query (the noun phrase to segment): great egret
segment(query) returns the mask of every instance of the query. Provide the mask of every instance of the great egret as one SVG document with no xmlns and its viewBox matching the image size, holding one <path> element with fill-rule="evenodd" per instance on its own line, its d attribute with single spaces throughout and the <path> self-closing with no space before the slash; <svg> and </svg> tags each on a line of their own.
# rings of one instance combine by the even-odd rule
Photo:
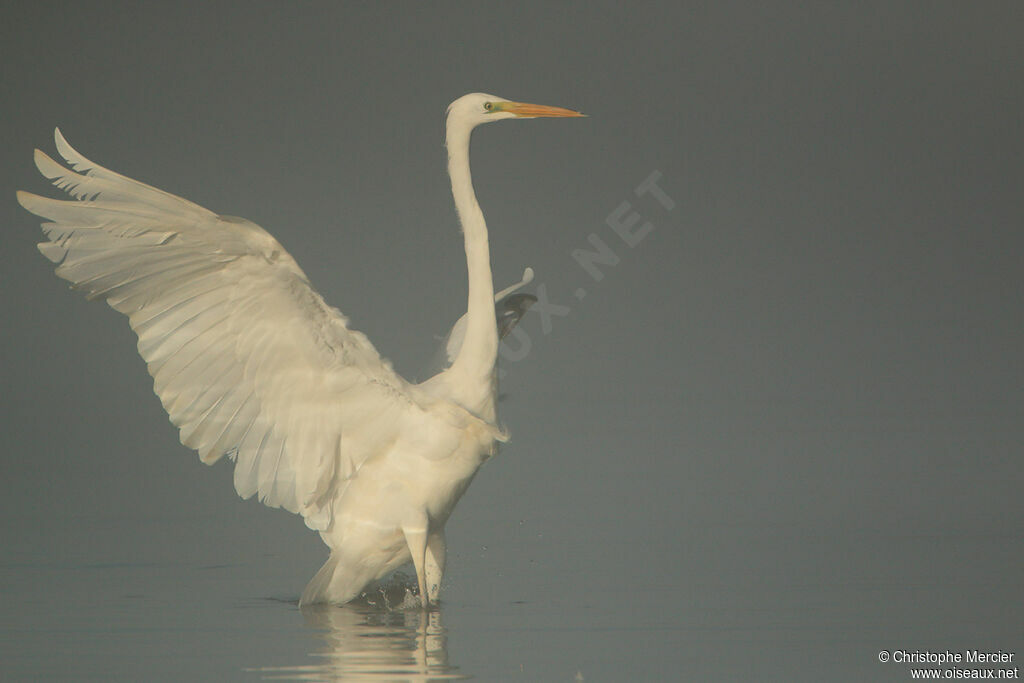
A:
<svg viewBox="0 0 1024 683">
<path fill-rule="evenodd" d="M 327 305 L 289 253 L 264 229 L 245 219 L 218 215 L 189 201 L 108 170 L 78 154 L 56 130 L 56 146 L 70 170 L 36 149 L 34 159 L 41 173 L 76 200 L 62 201 L 18 191 L 19 203 L 46 220 L 40 251 L 58 266 L 55 272 L 91 298 L 102 298 L 128 318 L 159 397 L 182 441 L 209 465 L 225 455 L 235 461 L 234 484 L 239 495 L 300 514 L 331 549 L 329 558 L 302 593 L 300 604 L 349 602 L 370 584 L 412 558 L 423 606 L 437 600 L 445 561 L 444 524 L 480 466 L 507 437 L 497 423 L 495 368 L 499 339 L 486 224 L 472 187 L 469 161 L 470 133 L 479 124 L 516 118 L 584 116 L 569 109 L 521 103 L 475 92 L 456 99 L 447 109 L 446 140 L 453 197 L 464 236 L 468 270 L 468 311 L 449 339 L 450 366 L 420 384 L 403 380 L 339 311 Z M 529 302 L 519 299 L 506 306 L 515 320 Z"/>
</svg>

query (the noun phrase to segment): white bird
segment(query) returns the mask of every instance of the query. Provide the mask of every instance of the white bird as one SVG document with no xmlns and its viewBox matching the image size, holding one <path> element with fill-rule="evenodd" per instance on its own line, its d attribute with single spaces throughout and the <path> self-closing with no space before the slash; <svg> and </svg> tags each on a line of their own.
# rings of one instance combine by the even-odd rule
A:
<svg viewBox="0 0 1024 683">
<path fill-rule="evenodd" d="M 469 160 L 471 131 L 480 124 L 515 118 L 584 116 L 573 110 L 515 102 L 476 92 L 455 100 L 447 109 L 446 140 L 453 197 L 464 236 L 468 270 L 468 310 L 449 339 L 450 366 L 420 384 L 410 383 L 397 374 L 363 334 L 350 328 L 344 315 L 324 302 L 290 254 L 267 231 L 245 219 L 219 215 L 186 200 L 111 171 L 83 157 L 55 130 L 56 146 L 70 170 L 36 149 L 35 162 L 42 174 L 75 199 L 67 202 L 18 191 L 21 206 L 46 219 L 40 251 L 57 265 L 56 273 L 91 298 L 101 298 L 128 317 L 158 396 L 185 444 L 209 465 L 226 455 L 235 461 L 234 484 L 239 495 L 300 514 L 330 548 L 330 557 L 302 593 L 300 604 L 349 602 L 371 583 L 412 559 L 422 605 L 437 601 L 445 562 L 444 524 L 480 466 L 508 438 L 497 422 L 495 369 L 499 339 L 486 224 L 472 187 Z M 527 301 L 509 304 L 513 326 Z"/>
</svg>

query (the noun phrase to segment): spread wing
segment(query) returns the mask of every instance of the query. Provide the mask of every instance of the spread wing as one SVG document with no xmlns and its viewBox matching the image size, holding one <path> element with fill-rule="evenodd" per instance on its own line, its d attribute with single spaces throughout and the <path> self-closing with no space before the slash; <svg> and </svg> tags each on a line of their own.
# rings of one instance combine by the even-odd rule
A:
<svg viewBox="0 0 1024 683">
<path fill-rule="evenodd" d="M 19 191 L 18 198 L 24 208 L 50 221 L 42 226 L 47 239 L 38 248 L 57 265 L 56 273 L 91 298 L 101 298 L 127 317 L 138 338 L 138 349 L 154 379 L 154 388 L 184 444 L 198 451 L 202 461 L 211 464 L 226 454 L 235 461 L 234 486 L 243 499 L 257 493 L 262 503 L 301 514 L 314 530 L 329 527 L 333 494 L 369 458 L 392 442 L 404 413 L 420 409 L 409 392 L 409 385 L 382 359 L 364 334 L 349 328 L 345 316 L 324 302 L 294 260 L 269 233 L 249 221 L 217 215 L 188 201 L 113 172 L 82 157 L 57 132 L 56 145 L 72 171 L 37 150 L 34 158 L 41 173 L 75 199 L 66 202 Z"/>
</svg>

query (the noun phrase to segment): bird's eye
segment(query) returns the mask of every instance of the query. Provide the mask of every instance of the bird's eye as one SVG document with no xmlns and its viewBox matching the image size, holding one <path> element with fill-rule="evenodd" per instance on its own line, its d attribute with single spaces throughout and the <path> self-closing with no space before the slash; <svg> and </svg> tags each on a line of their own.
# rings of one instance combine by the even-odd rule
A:
<svg viewBox="0 0 1024 683">
<path fill-rule="evenodd" d="M 493 103 L 491 102 L 485 102 L 483 106 L 486 111 L 491 111 L 493 108 Z"/>
</svg>

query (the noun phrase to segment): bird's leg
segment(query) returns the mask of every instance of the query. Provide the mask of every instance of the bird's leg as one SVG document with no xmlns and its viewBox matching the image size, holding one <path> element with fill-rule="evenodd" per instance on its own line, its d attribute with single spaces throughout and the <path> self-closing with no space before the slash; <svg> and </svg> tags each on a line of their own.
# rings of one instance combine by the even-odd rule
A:
<svg viewBox="0 0 1024 683">
<path fill-rule="evenodd" d="M 428 537 L 425 558 L 425 580 L 428 592 L 429 602 L 437 602 L 439 595 L 443 573 L 445 568 L 446 546 L 444 531 L 442 529 L 432 533 Z"/>
<path fill-rule="evenodd" d="M 403 530 L 413 561 L 417 577 L 419 592 L 423 608 L 429 607 L 429 600 L 425 575 L 427 537 L 426 520 L 423 520 L 422 525 L 404 526 Z"/>
</svg>

